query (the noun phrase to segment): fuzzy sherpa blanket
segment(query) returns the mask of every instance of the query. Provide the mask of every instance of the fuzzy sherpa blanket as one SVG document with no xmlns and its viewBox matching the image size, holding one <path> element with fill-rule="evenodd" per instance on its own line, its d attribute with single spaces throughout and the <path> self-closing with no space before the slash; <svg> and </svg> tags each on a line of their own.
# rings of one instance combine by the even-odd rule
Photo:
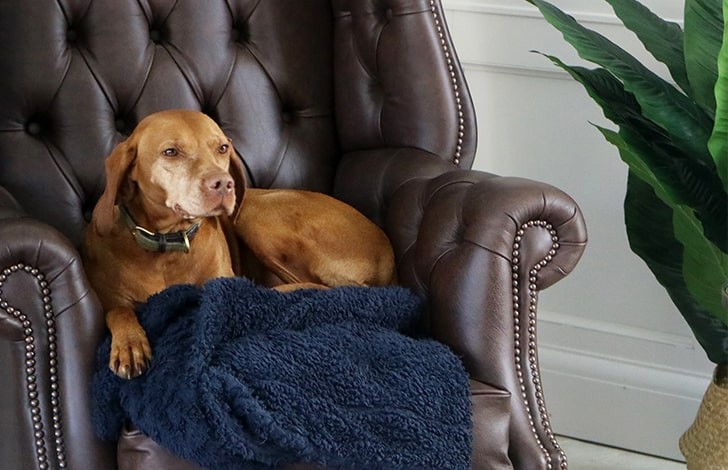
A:
<svg viewBox="0 0 728 470">
<path fill-rule="evenodd" d="M 117 378 L 108 370 L 109 338 L 99 347 L 98 370 L 92 385 L 94 422 L 98 435 L 107 440 L 116 439 L 124 421 L 128 419 L 147 435 L 177 455 L 210 469 L 274 468 L 295 461 L 335 468 L 376 469 L 465 469 L 470 467 L 471 423 L 468 380 L 459 360 L 444 346 L 434 341 L 406 336 L 416 329 L 422 309 L 419 299 L 403 288 L 340 288 L 328 290 L 303 290 L 285 294 L 259 287 L 242 278 L 212 280 L 203 287 L 174 286 L 150 298 L 138 313 L 155 352 L 151 367 L 142 377 L 128 381 Z"/>
</svg>

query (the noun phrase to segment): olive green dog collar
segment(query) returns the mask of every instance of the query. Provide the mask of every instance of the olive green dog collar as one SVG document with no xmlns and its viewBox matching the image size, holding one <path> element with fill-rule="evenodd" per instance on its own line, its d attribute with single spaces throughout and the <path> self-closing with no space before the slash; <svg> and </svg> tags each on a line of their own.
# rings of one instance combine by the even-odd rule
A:
<svg viewBox="0 0 728 470">
<path fill-rule="evenodd" d="M 153 232 L 142 227 L 137 224 L 125 206 L 121 205 L 119 209 L 126 223 L 139 246 L 146 250 L 160 253 L 180 251 L 188 253 L 190 249 L 190 243 L 198 232 L 200 225 L 199 223 L 195 223 L 186 230 L 169 233 L 163 233 Z"/>
</svg>

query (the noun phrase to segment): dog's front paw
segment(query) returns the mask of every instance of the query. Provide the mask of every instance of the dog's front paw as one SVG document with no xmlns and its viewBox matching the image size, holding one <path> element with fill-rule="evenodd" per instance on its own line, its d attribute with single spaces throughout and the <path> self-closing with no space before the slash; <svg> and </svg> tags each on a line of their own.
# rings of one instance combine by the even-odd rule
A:
<svg viewBox="0 0 728 470">
<path fill-rule="evenodd" d="M 128 379 L 137 377 L 147 370 L 150 361 L 152 357 L 151 348 L 145 333 L 141 329 L 138 331 L 130 331 L 123 334 L 116 334 L 112 335 L 111 353 L 109 366 L 112 371 L 121 378 Z"/>
</svg>

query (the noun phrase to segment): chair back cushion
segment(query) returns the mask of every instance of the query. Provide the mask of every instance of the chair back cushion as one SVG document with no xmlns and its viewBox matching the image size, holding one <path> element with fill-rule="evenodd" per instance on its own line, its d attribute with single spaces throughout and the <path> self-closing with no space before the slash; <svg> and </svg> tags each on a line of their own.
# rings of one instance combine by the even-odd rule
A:
<svg viewBox="0 0 728 470">
<path fill-rule="evenodd" d="M 252 184 L 262 187 L 299 187 L 329 192 L 338 155 L 333 108 L 333 14 L 330 0 L 204 0 L 150 0 L 130 1 L 108 0 L 45 0 L 0 2 L 0 167 L 0 185 L 8 189 L 29 214 L 53 225 L 77 244 L 104 185 L 103 160 L 117 143 L 124 139 L 145 115 L 164 109 L 184 108 L 204 111 L 218 121 L 246 162 Z"/>
</svg>

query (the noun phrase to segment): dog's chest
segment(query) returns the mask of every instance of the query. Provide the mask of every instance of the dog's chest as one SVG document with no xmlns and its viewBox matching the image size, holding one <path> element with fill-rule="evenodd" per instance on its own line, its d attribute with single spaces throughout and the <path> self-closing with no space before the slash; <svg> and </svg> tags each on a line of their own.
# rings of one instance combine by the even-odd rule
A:
<svg viewBox="0 0 728 470">
<path fill-rule="evenodd" d="M 166 287 L 176 284 L 201 284 L 210 279 L 232 275 L 230 256 L 226 246 L 216 247 L 198 251 L 193 244 L 189 253 L 178 252 L 172 253 L 165 253 L 158 256 L 155 270 L 161 283 Z"/>
<path fill-rule="evenodd" d="M 94 252 L 93 265 L 98 267 L 96 279 L 99 286 L 106 286 L 110 296 L 120 296 L 138 302 L 146 301 L 149 296 L 175 284 L 191 284 L 200 285 L 213 278 L 233 276 L 232 266 L 229 249 L 224 235 L 215 224 L 204 223 L 190 245 L 190 252 L 177 251 L 157 252 L 142 248 L 126 230 L 118 232 L 112 241 L 105 244 L 107 248 L 98 252 Z"/>
</svg>

